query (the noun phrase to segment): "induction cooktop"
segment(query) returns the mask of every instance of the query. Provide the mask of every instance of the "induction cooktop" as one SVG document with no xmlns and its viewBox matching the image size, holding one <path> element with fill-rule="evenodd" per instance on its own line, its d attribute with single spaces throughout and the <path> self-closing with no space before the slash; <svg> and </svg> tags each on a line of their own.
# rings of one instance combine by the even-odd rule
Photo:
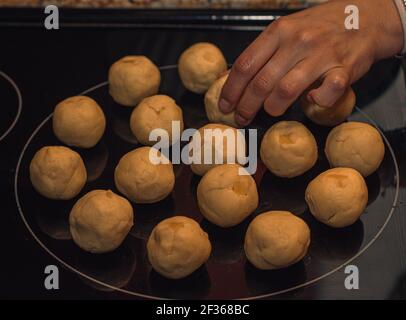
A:
<svg viewBox="0 0 406 320">
<path fill-rule="evenodd" d="M 367 179 L 369 202 L 366 212 L 355 225 L 341 230 L 332 230 L 313 220 L 303 199 L 304 190 L 309 180 L 329 166 L 322 154 L 315 168 L 302 177 L 288 181 L 273 176 L 260 164 L 255 177 L 261 198 L 258 212 L 274 209 L 289 210 L 305 219 L 311 228 L 313 241 L 309 253 L 302 262 L 284 270 L 269 272 L 255 270 L 244 258 L 243 238 L 249 219 L 237 227 L 226 230 L 215 227 L 199 214 L 195 199 L 198 180 L 186 165 L 175 166 L 177 185 L 171 197 L 155 205 L 135 206 L 136 223 L 123 245 L 114 253 L 96 256 L 82 252 L 72 242 L 66 218 L 75 200 L 63 202 L 47 201 L 33 191 L 27 172 L 32 155 L 43 145 L 62 144 L 54 137 L 50 123 L 53 108 L 61 100 L 72 95 L 87 94 L 99 102 L 107 116 L 107 131 L 101 142 L 93 149 L 81 152 L 89 175 L 87 185 L 80 195 L 95 188 L 114 188 L 111 176 L 117 161 L 124 153 L 137 147 L 128 127 L 129 110 L 120 109 L 108 94 L 106 79 L 109 66 L 123 55 L 140 54 L 150 57 L 161 69 L 162 81 L 160 92 L 173 96 L 183 108 L 186 126 L 197 128 L 208 122 L 203 110 L 201 97 L 185 91 L 177 74 L 176 63 L 181 52 L 191 44 L 201 41 L 213 42 L 222 50 L 228 62 L 232 63 L 239 54 L 258 34 L 265 24 L 284 12 L 279 11 L 263 13 L 264 19 L 253 19 L 259 14 L 249 11 L 236 13 L 231 17 L 223 12 L 184 11 L 174 12 L 163 11 L 136 13 L 117 12 L 68 11 L 59 30 L 47 30 L 43 27 L 39 10 L 17 11 L 18 18 L 12 18 L 8 11 L 1 11 L 0 32 L 2 43 L 0 54 L 0 153 L 2 220 L 0 224 L 0 245 L 2 256 L 0 297 L 59 299 L 67 298 L 134 299 L 140 298 L 199 299 L 406 299 L 406 167 L 406 92 L 405 69 L 401 60 L 393 58 L 374 65 L 366 76 L 353 85 L 357 96 L 357 107 L 350 120 L 368 122 L 379 129 L 384 139 L 386 151 L 385 159 L 377 172 Z M 200 222 L 212 240 L 214 249 L 209 262 L 192 276 L 180 281 L 166 280 L 154 272 L 146 259 L 145 242 L 154 224 L 178 212 L 190 216 Z M 319 145 L 323 145 L 329 130 L 309 123 L 295 103 L 283 118 L 272 118 L 261 111 L 251 127 L 258 128 L 259 140 L 268 127 L 282 119 L 294 119 L 304 122 L 315 135 Z M 47 276 L 46 269 L 51 264 L 59 269 L 59 290 L 49 290 L 43 285 Z M 348 266 L 356 267 L 359 274 L 359 289 L 348 289 L 345 284 Z"/>
</svg>

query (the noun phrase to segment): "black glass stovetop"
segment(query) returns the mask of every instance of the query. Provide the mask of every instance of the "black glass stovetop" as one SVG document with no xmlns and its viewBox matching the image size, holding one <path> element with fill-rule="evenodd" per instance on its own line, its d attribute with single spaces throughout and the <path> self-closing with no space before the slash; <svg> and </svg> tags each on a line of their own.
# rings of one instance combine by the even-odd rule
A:
<svg viewBox="0 0 406 320">
<path fill-rule="evenodd" d="M 218 229 L 202 218 L 197 209 L 195 196 L 198 180 L 187 167 L 180 165 L 175 168 L 177 183 L 173 196 L 155 205 L 135 206 L 135 226 L 121 247 L 114 253 L 96 256 L 84 253 L 73 244 L 68 230 L 67 215 L 75 201 L 57 202 L 45 200 L 33 191 L 28 178 L 28 164 L 36 150 L 45 145 L 60 144 L 52 134 L 50 119 L 53 108 L 60 100 L 83 92 L 96 99 L 105 111 L 108 122 L 106 134 L 96 147 L 87 151 L 80 151 L 89 173 L 89 181 L 79 196 L 94 188 L 114 188 L 111 175 L 119 158 L 137 145 L 129 132 L 128 123 L 129 111 L 120 109 L 108 95 L 106 81 L 108 68 L 116 59 L 129 54 L 145 54 L 161 67 L 162 81 L 160 91 L 174 97 L 183 108 L 187 127 L 199 127 L 207 122 L 202 107 L 202 97 L 184 91 L 176 71 L 176 61 L 184 49 L 197 41 L 208 41 L 220 46 L 230 64 L 257 35 L 265 22 L 247 24 L 247 19 L 240 22 L 236 16 L 231 25 L 229 18 L 211 23 L 210 16 L 189 12 L 177 20 L 175 11 L 160 15 L 152 25 L 128 16 L 124 24 L 116 23 L 114 12 L 89 26 L 84 22 L 67 24 L 54 31 L 45 30 L 35 19 L 41 15 L 36 11 L 24 13 L 25 24 L 9 18 L 0 20 L 0 35 L 2 42 L 0 53 L 0 181 L 1 199 L 0 244 L 0 298 L 89 298 L 126 299 L 142 297 L 161 298 L 249 298 L 322 299 L 406 299 L 406 112 L 405 69 L 399 59 L 389 59 L 374 66 L 366 76 L 353 86 L 357 95 L 357 109 L 350 119 L 372 123 L 382 131 L 386 146 L 386 156 L 379 170 L 367 179 L 370 200 L 366 212 L 358 222 L 349 228 L 335 230 L 322 226 L 309 215 L 303 196 L 307 182 L 328 166 L 321 149 L 329 130 L 307 122 L 295 104 L 283 118 L 302 120 L 317 137 L 321 153 L 316 168 L 302 177 L 288 181 L 277 178 L 260 166 L 255 176 L 261 199 L 257 213 L 273 209 L 290 210 L 307 221 L 312 231 L 312 245 L 303 262 L 282 271 L 265 272 L 256 270 L 245 260 L 242 248 L 244 233 L 250 219 L 230 230 Z M 200 222 L 213 241 L 213 253 L 207 265 L 185 280 L 169 282 L 152 271 L 146 258 L 145 242 L 153 226 L 162 219 L 175 214 L 187 214 Z M 46 265 L 57 265 L 60 275 L 60 290 L 46 290 L 44 286 Z M 359 290 L 347 290 L 344 286 L 346 265 L 356 265 L 359 270 Z M 261 136 L 268 127 L 280 119 L 272 119 L 262 111 L 253 124 Z M 278 12 L 266 15 L 271 20 Z"/>
</svg>

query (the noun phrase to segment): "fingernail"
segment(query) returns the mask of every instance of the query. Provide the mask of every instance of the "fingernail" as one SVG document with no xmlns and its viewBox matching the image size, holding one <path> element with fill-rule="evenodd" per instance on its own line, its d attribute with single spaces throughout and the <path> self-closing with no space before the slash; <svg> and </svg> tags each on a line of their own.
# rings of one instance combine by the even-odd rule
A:
<svg viewBox="0 0 406 320">
<path fill-rule="evenodd" d="M 306 99 L 307 97 L 308 102 L 310 102 L 312 104 L 316 104 L 314 100 L 312 95 L 309 93 L 308 92 Z"/>
<path fill-rule="evenodd" d="M 239 114 L 236 114 L 235 117 L 235 119 L 238 125 L 239 124 L 240 126 L 244 126 L 248 124 L 249 120 L 246 119 Z"/>
<path fill-rule="evenodd" d="M 220 111 L 224 112 L 222 113 L 227 113 L 231 111 L 231 104 L 226 100 L 222 98 L 223 99 L 220 99 L 219 103 L 219 107 Z"/>
</svg>

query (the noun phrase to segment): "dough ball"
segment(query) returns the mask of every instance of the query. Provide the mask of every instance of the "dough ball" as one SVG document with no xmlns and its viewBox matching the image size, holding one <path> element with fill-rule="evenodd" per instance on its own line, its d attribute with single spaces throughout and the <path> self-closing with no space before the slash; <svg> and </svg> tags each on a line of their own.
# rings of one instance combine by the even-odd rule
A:
<svg viewBox="0 0 406 320">
<path fill-rule="evenodd" d="M 364 211 L 368 201 L 368 190 L 364 179 L 358 171 L 350 168 L 334 168 L 324 172 L 311 181 L 306 190 L 305 195 L 305 199 L 313 216 L 321 222 L 329 226 L 337 228 L 345 227 L 351 225 L 357 221 L 360 216 Z"/>
<path fill-rule="evenodd" d="M 133 56 L 126 56 L 117 61 L 110 67 L 108 77 L 110 94 L 116 102 L 124 106 L 133 107 L 137 105 L 140 101 L 146 97 L 153 95 L 157 93 L 161 82 L 161 77 L 159 69 L 151 60 L 144 56 L 138 55 Z"/>
<path fill-rule="evenodd" d="M 308 226 L 303 220 L 291 213 L 286 211 L 270 211 L 258 215 L 250 224 L 246 233 L 244 247 L 247 258 L 255 267 L 264 270 L 268 270 L 284 268 L 294 264 L 299 261 L 306 255 L 310 242 L 310 231 Z"/>
<path fill-rule="evenodd" d="M 292 178 L 303 174 L 314 166 L 318 157 L 318 150 L 315 138 L 309 130 L 301 123 L 294 121 L 281 121 L 272 126 L 265 134 L 262 141 L 260 149 L 260 155 L 263 162 L 270 171 L 277 176 L 281 177 Z"/>
<path fill-rule="evenodd" d="M 69 218 L 70 230 L 74 242 L 81 248 L 86 251 L 93 253 L 101 253 L 113 251 L 122 243 L 133 225 L 133 209 L 130 203 L 124 198 L 116 194 L 109 190 L 95 190 L 88 193 L 78 200 L 71 210 Z"/>
<path fill-rule="evenodd" d="M 176 216 L 161 221 L 153 230 L 147 243 L 147 247 L 148 257 L 151 264 L 155 271 L 168 278 L 175 279 L 183 278 L 191 274 L 207 261 L 211 252 L 211 245 L 207 233 L 203 231 L 198 223 L 192 219 L 182 216 Z"/>
<path fill-rule="evenodd" d="M 360 122 L 347 122 L 335 127 L 329 134 L 326 142 L 325 153 L 332 167 L 347 167 L 355 169 L 361 173 L 365 178 L 378 169 L 384 157 L 385 147 L 381 136 L 377 129 L 368 124 Z"/>
<path fill-rule="evenodd" d="M 51 199 L 66 200 L 71 199 L 79 193 L 85 185 L 87 178 L 87 172 L 83 161 L 78 153 L 66 147 L 60 146 L 48 146 L 40 149 L 34 156 L 30 164 L 30 178 L 34 188 L 37 192 L 46 197 Z"/>
<path fill-rule="evenodd" d="M 345 121 L 351 114 L 355 106 L 356 101 L 356 97 L 353 90 L 350 86 L 343 95 L 333 106 L 329 107 L 322 107 L 314 103 L 309 102 L 307 99 L 307 91 L 303 94 L 300 101 L 302 109 L 306 116 L 315 123 L 324 126 L 334 126 L 339 124 Z"/>
<path fill-rule="evenodd" d="M 99 105 L 92 98 L 85 96 L 76 96 L 65 99 L 56 106 L 53 115 L 53 131 L 58 139 L 69 146 L 81 147 L 82 148 L 90 148 L 96 145 L 103 135 L 106 125 L 106 120 L 103 112 Z"/>
<path fill-rule="evenodd" d="M 216 167 L 207 172 L 201 180 L 198 186 L 197 193 L 198 205 L 203 216 L 211 222 L 221 227 L 231 227 L 240 223 L 252 213 L 258 207 L 258 194 L 256 184 L 253 178 L 249 175 L 239 175 L 239 169 L 246 170 L 237 164 L 225 164 Z"/>
<path fill-rule="evenodd" d="M 115 170 L 115 183 L 118 190 L 133 202 L 138 203 L 155 203 L 167 197 L 173 190 L 175 181 L 175 177 L 172 165 L 169 160 L 167 164 L 162 163 L 156 164 L 150 161 L 150 153 L 151 147 L 140 147 L 124 155 L 120 160 L 118 165 Z M 157 152 L 158 157 L 166 157 L 157 150 L 153 150 Z"/>
<path fill-rule="evenodd" d="M 212 168 L 221 164 L 232 163 L 238 163 L 238 155 L 241 154 L 245 157 L 245 151 L 246 147 L 244 135 L 239 132 L 236 128 L 221 124 L 207 124 L 199 129 L 193 136 L 192 141 L 192 146 L 193 150 L 191 153 L 196 161 L 191 164 L 191 170 L 198 175 L 203 175 Z M 212 157 L 208 159 L 210 161 L 205 161 L 205 152 L 211 152 Z M 222 163 L 215 163 L 217 158 L 222 161 Z M 228 143 L 234 147 L 232 148 L 228 148 Z M 207 135 L 208 139 L 205 138 L 205 131 Z M 200 144 L 198 144 L 199 138 L 200 136 Z"/>
<path fill-rule="evenodd" d="M 207 92 L 206 92 L 204 101 L 206 113 L 208 118 L 211 122 L 218 123 L 222 123 L 234 127 L 239 127 L 235 121 L 235 113 L 234 111 L 230 113 L 226 114 L 222 113 L 219 108 L 218 103 L 222 88 L 228 77 L 228 74 L 218 79 L 212 84 Z"/>
<path fill-rule="evenodd" d="M 221 74 L 227 70 L 227 63 L 221 51 L 214 44 L 202 42 L 194 44 L 183 52 L 178 62 L 178 69 L 181 80 L 185 87 L 192 92 L 201 94 L 207 91 L 212 84 Z"/>
<path fill-rule="evenodd" d="M 153 145 L 157 143 L 157 141 L 150 141 L 149 136 L 150 132 L 155 129 L 163 129 L 169 134 L 169 143 L 172 144 L 172 139 L 173 135 L 172 130 L 172 121 L 178 121 L 180 124 L 180 132 L 183 132 L 184 125 L 183 120 L 182 110 L 171 97 L 164 95 L 155 95 L 143 99 L 133 111 L 130 120 L 131 130 L 139 142 L 145 145 Z M 178 137 L 175 142 L 181 138 Z"/>
</svg>

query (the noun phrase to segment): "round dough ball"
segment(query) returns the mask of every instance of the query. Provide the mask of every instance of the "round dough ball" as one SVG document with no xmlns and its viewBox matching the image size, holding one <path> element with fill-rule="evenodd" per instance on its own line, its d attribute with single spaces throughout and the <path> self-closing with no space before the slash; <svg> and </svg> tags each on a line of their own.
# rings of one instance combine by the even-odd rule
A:
<svg viewBox="0 0 406 320">
<path fill-rule="evenodd" d="M 245 240 L 244 249 L 248 260 L 256 267 L 263 270 L 268 270 L 284 268 L 294 264 L 301 260 L 306 255 L 310 242 L 310 231 L 308 226 L 303 220 L 291 213 L 286 211 L 270 211 L 258 215 L 250 224 L 246 233 Z"/>
<path fill-rule="evenodd" d="M 161 75 L 159 69 L 151 60 L 144 56 L 138 55 L 133 56 L 126 56 L 115 62 L 110 68 L 108 78 L 110 95 L 118 103 L 124 106 L 133 107 L 137 105 L 140 101 L 146 97 L 156 94 L 159 88 L 161 80 Z"/>
<path fill-rule="evenodd" d="M 245 155 L 246 144 L 244 135 L 239 132 L 236 128 L 221 124 L 207 124 L 199 129 L 192 137 L 192 146 L 193 150 L 192 155 L 197 151 L 196 161 L 191 164 L 191 170 L 198 175 L 203 175 L 211 169 L 219 165 L 229 163 L 238 163 L 238 154 Z M 204 163 L 204 158 L 205 152 L 209 152 L 210 148 L 212 157 L 208 163 Z M 228 150 L 228 137 L 233 140 L 233 137 L 235 142 L 233 150 Z M 212 139 L 205 139 L 205 134 L 205 130 L 212 130 Z M 197 145 L 197 140 L 195 141 L 196 145 L 196 148 L 193 147 L 193 140 L 198 138 L 196 137 L 200 135 L 200 146 Z M 215 160 L 217 158 L 222 159 L 222 163 L 215 164 Z M 216 141 L 220 142 L 216 148 Z M 198 156 L 200 150 L 200 160 Z M 227 161 L 229 157 L 231 161 Z"/>
<path fill-rule="evenodd" d="M 207 233 L 203 231 L 198 223 L 192 219 L 182 216 L 176 216 L 161 221 L 153 230 L 147 243 L 148 258 L 154 270 L 165 277 L 172 279 L 178 279 L 186 277 L 195 271 L 207 261 L 211 252 L 211 245 Z"/>
<path fill-rule="evenodd" d="M 130 124 L 131 130 L 139 142 L 145 145 L 153 145 L 157 143 L 157 141 L 150 141 L 149 136 L 150 132 L 155 129 L 163 129 L 169 134 L 169 143 L 172 144 L 172 139 L 173 135 L 172 128 L 172 121 L 178 121 L 180 124 L 180 133 L 183 132 L 184 127 L 182 110 L 171 97 L 164 95 L 155 95 L 143 99 L 133 111 L 130 120 Z M 176 142 L 181 138 L 179 137 L 173 142 Z"/>
<path fill-rule="evenodd" d="M 385 151 L 384 143 L 380 134 L 376 128 L 368 124 L 360 122 L 347 122 L 335 127 L 328 136 L 325 148 L 325 152 L 329 162 L 332 167 L 347 167 L 355 169 L 361 173 L 365 178 L 378 169 L 384 157 Z"/>
<path fill-rule="evenodd" d="M 71 210 L 69 218 L 70 230 L 74 242 L 81 248 L 86 251 L 93 253 L 103 253 L 115 250 L 124 240 L 133 225 L 133 209 L 130 203 L 124 198 L 116 194 L 109 190 L 95 190 L 88 193 L 78 200 Z"/>
<path fill-rule="evenodd" d="M 218 79 L 212 84 L 207 92 L 206 92 L 204 101 L 206 113 L 208 118 L 211 122 L 218 123 L 222 123 L 237 128 L 238 126 L 235 120 L 235 110 L 227 114 L 222 113 L 219 108 L 218 103 L 222 88 L 228 77 L 228 74 Z"/>
<path fill-rule="evenodd" d="M 175 177 L 172 165 L 168 159 L 168 164 L 164 163 L 155 164 L 150 161 L 150 153 L 151 147 L 140 147 L 124 155 L 120 160 L 115 170 L 115 183 L 118 190 L 133 202 L 138 203 L 155 203 L 167 197 L 173 190 L 175 181 Z M 156 149 L 158 157 L 165 157 Z"/>
<path fill-rule="evenodd" d="M 40 149 L 34 156 L 30 164 L 30 178 L 34 188 L 37 192 L 46 197 L 51 199 L 66 200 L 71 199 L 79 193 L 85 185 L 87 178 L 87 172 L 83 161 L 78 153 L 66 147 L 60 146 L 48 146 Z"/>
<path fill-rule="evenodd" d="M 329 107 L 322 107 L 314 103 L 309 102 L 307 99 L 307 91 L 301 96 L 300 102 L 302 109 L 306 116 L 315 123 L 324 126 L 334 126 L 339 124 L 345 121 L 351 114 L 355 106 L 356 101 L 356 97 L 353 90 L 350 86 L 343 95 L 333 106 Z"/>
<path fill-rule="evenodd" d="M 178 62 L 178 69 L 181 80 L 185 87 L 192 92 L 201 94 L 207 91 L 212 84 L 221 74 L 227 70 L 227 63 L 221 51 L 214 44 L 203 42 L 192 45 L 182 53 Z"/>
<path fill-rule="evenodd" d="M 225 164 L 216 167 L 207 172 L 199 183 L 197 190 L 198 205 L 203 216 L 211 222 L 221 227 L 231 227 L 240 223 L 252 213 L 258 207 L 258 194 L 256 184 L 254 180 L 248 173 L 240 176 L 239 169 L 246 170 L 237 164 Z"/>
<path fill-rule="evenodd" d="M 345 227 L 351 225 L 356 222 L 365 209 L 368 201 L 368 190 L 364 179 L 358 171 L 350 168 L 334 168 L 324 172 L 311 181 L 306 190 L 305 195 L 305 199 L 313 216 L 321 222 L 329 226 L 337 228 Z"/>
<path fill-rule="evenodd" d="M 75 96 L 66 99 L 59 103 L 55 108 L 53 115 L 53 130 L 57 138 L 69 146 L 81 147 L 82 148 L 90 148 L 96 145 L 103 135 L 106 125 L 106 120 L 103 112 L 99 105 L 92 98 L 85 96 Z"/>
<path fill-rule="evenodd" d="M 260 149 L 260 155 L 262 160 L 268 169 L 276 176 L 290 178 L 299 176 L 313 167 L 317 161 L 318 155 L 318 150 L 315 138 L 311 132 L 301 123 L 294 121 L 282 121 L 273 125 L 265 134 L 262 141 Z"/>
</svg>

